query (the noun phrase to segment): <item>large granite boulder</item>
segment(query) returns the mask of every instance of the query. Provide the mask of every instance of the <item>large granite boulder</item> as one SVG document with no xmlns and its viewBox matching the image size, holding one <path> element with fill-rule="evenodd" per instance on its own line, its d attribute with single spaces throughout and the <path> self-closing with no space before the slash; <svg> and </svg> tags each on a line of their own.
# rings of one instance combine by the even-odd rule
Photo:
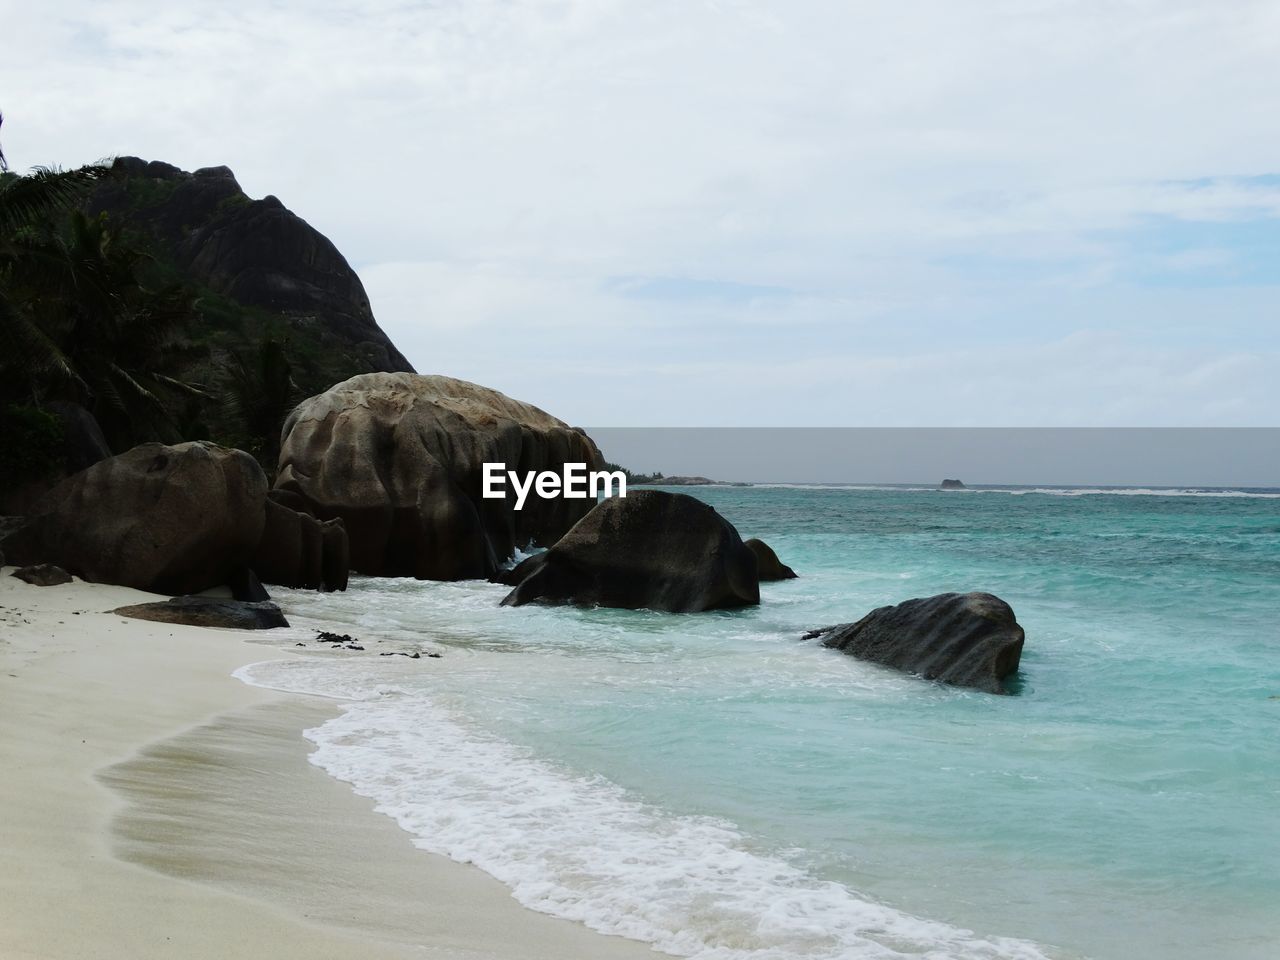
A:
<svg viewBox="0 0 1280 960">
<path fill-rule="evenodd" d="M 271 493 L 323 520 L 342 519 L 348 536 L 351 568 L 366 574 L 445 580 L 488 577 L 520 545 L 553 543 L 594 506 L 590 499 L 542 498 L 531 492 L 521 511 L 514 510 L 515 498 L 483 499 L 483 465 L 490 461 L 520 472 L 549 470 L 560 472 L 565 463 L 584 463 L 589 471 L 603 468 L 601 454 L 587 435 L 539 409 L 482 386 L 442 376 L 380 373 L 355 376 L 300 404 L 284 423 L 276 489 Z"/>
<path fill-rule="evenodd" d="M 752 538 L 745 541 L 745 546 L 753 552 L 757 561 L 758 578 L 761 582 L 774 581 L 797 578 L 795 571 L 787 565 L 781 562 L 774 550 L 765 542 L 756 538 Z"/>
<path fill-rule="evenodd" d="M 91 214 L 105 212 L 115 222 L 153 240 L 155 247 L 185 278 L 247 308 L 267 311 L 289 317 L 300 337 L 331 356 L 343 358 L 347 370 L 412 371 L 412 367 L 376 323 L 365 291 L 355 271 L 330 241 L 271 195 L 254 201 L 244 193 L 231 170 L 224 166 L 201 168 L 192 173 L 162 162 L 122 156 L 113 163 L 112 174 L 97 185 L 87 204 Z"/>
<path fill-rule="evenodd" d="M 820 638 L 823 646 L 837 649 L 861 659 L 876 662 L 943 683 L 974 688 L 997 694 L 1006 692 L 1004 681 L 1017 671 L 1025 635 L 1008 603 L 989 593 L 973 592 L 964 594 L 948 593 L 877 608 L 857 622 L 824 628 L 806 634 L 805 639 Z"/>
<path fill-rule="evenodd" d="M 501 603 L 511 606 L 542 602 L 687 612 L 740 607 L 760 603 L 755 555 L 744 545 L 735 528 L 706 503 L 686 495 L 654 490 L 642 490 L 601 502 L 547 551 L 529 558 L 504 577 L 519 583 Z"/>
<path fill-rule="evenodd" d="M 6 538 L 2 547 L 12 564 L 54 563 L 88 581 L 117 584 L 159 593 L 196 592 L 222 584 L 248 563 L 262 535 L 267 480 L 258 463 L 246 453 L 205 442 L 192 442 L 171 446 L 150 442 L 98 463 L 62 481 L 39 501 L 25 524 Z"/>
<path fill-rule="evenodd" d="M 250 602 L 201 596 L 179 596 L 166 601 L 145 603 L 116 608 L 111 612 L 122 616 L 150 621 L 208 627 L 240 629 L 267 629 L 290 626 L 279 607 L 271 601 Z"/>
</svg>

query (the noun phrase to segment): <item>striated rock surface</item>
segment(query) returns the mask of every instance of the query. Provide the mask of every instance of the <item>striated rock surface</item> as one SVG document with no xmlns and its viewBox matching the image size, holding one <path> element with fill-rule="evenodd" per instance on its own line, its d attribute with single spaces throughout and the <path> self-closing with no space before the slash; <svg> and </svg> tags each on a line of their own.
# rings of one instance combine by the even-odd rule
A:
<svg viewBox="0 0 1280 960">
<path fill-rule="evenodd" d="M 179 596 L 166 601 L 125 606 L 112 610 L 115 614 L 136 619 L 198 626 L 240 629 L 267 629 L 290 626 L 279 607 L 271 601 L 250 602 L 198 596 Z"/>
<path fill-rule="evenodd" d="M 298 405 L 284 424 L 277 482 L 271 496 L 325 520 L 342 519 L 348 537 L 351 569 L 368 574 L 446 580 L 490 577 L 518 545 L 553 543 L 593 506 L 589 499 L 541 498 L 531 492 L 521 512 L 514 509 L 515 498 L 482 498 L 483 464 L 494 461 L 519 472 L 549 470 L 560 472 L 565 463 L 585 463 L 589 471 L 603 468 L 599 451 L 587 435 L 537 408 L 482 386 L 442 376 L 381 373 L 356 376 Z"/>
<path fill-rule="evenodd" d="M 782 563 L 773 549 L 765 542 L 756 538 L 752 538 L 745 541 L 745 546 L 753 552 L 757 561 L 758 578 L 761 582 L 794 579 L 798 576 L 791 567 Z"/>
<path fill-rule="evenodd" d="M 951 593 L 909 600 L 897 605 L 878 608 L 855 623 L 818 629 L 805 635 L 805 639 L 820 638 L 823 645 L 869 661 L 876 662 L 943 683 L 976 688 L 992 693 L 1006 693 L 1005 680 L 1017 671 L 1025 635 L 1008 603 L 989 593 L 962 593 Z"/>
<path fill-rule="evenodd" d="M 158 593 L 196 592 L 225 583 L 248 562 L 262 536 L 267 479 L 250 455 L 203 441 L 168 446 L 150 442 L 98 463 L 62 481 L 39 501 L 24 525 L 4 539 L 3 548 L 11 562 L 21 564 L 52 562 L 88 581 L 117 584 Z"/>
<path fill-rule="evenodd" d="M 270 497 L 265 503 L 264 531 L 250 564 L 262 582 L 289 587 L 330 591 L 347 589 L 349 552 L 345 529 L 341 519 L 323 523 L 308 513 L 299 512 Z"/>
<path fill-rule="evenodd" d="M 655 490 L 641 490 L 601 502 L 546 552 L 530 557 L 504 576 L 503 582 L 518 584 L 502 602 L 510 607 L 539 602 L 690 612 L 753 605 L 760 603 L 755 555 L 743 543 L 734 527 L 710 506 L 688 495 Z"/>
</svg>

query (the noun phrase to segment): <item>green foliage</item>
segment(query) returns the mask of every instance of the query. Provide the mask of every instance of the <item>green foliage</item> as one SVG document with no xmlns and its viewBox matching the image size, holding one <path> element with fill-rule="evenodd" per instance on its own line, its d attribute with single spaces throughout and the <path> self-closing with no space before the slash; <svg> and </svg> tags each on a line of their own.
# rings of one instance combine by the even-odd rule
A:
<svg viewBox="0 0 1280 960">
<path fill-rule="evenodd" d="M 648 474 L 640 473 L 634 473 L 627 468 L 612 462 L 605 463 L 605 469 L 611 471 L 621 471 L 624 475 L 628 484 L 641 483 L 655 483 L 664 479 L 664 475 L 660 472 L 656 472 Z"/>
<path fill-rule="evenodd" d="M 272 474 L 278 457 L 281 427 L 285 418 L 301 398 L 292 377 L 292 370 L 284 343 L 274 339 L 265 339 L 253 354 L 236 354 L 225 363 L 221 383 L 224 408 L 229 421 L 240 426 L 244 432 L 237 446 L 254 454 Z"/>
<path fill-rule="evenodd" d="M 7 489 L 23 482 L 47 476 L 62 468 L 64 431 L 61 421 L 52 414 L 31 406 L 10 405 L 0 408 L 0 435 L 5 439 L 0 445 L 0 488 Z"/>
</svg>

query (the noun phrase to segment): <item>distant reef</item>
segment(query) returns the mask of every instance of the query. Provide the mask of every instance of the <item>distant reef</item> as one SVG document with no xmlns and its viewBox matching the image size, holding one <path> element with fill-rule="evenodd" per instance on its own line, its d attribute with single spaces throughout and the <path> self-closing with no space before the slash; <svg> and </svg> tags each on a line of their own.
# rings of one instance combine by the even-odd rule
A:
<svg viewBox="0 0 1280 960">
<path fill-rule="evenodd" d="M 751 484 L 744 482 L 719 481 L 700 476 L 650 476 L 641 478 L 633 478 L 630 482 L 635 485 L 691 486 L 708 486 L 712 485 L 731 486 L 750 486 Z"/>
</svg>

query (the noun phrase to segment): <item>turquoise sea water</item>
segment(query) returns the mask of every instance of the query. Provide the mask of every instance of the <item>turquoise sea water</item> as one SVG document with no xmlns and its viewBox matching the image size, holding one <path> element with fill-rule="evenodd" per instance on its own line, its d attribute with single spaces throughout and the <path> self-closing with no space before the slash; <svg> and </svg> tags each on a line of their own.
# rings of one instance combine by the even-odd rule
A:
<svg viewBox="0 0 1280 960">
<path fill-rule="evenodd" d="M 594 609 L 497 607 L 506 588 L 484 583 L 443 584 L 357 578 L 345 595 L 280 592 L 294 617 L 336 621 L 392 642 L 441 644 L 443 659 L 334 655 L 250 667 L 251 682 L 352 698 L 343 716 L 312 732 L 318 764 L 377 801 L 427 848 L 476 863 L 508 883 L 522 903 L 690 956 L 725 958 L 1011 957 L 1258 958 L 1280 956 L 1280 496 L 1174 492 L 986 491 L 956 493 L 903 489 L 720 487 L 689 491 L 713 504 L 744 535 L 765 538 L 801 579 L 763 586 L 759 609 L 688 615 Z M 856 619 L 875 606 L 947 590 L 990 590 L 1011 603 L 1028 636 L 1014 697 L 937 687 L 798 640 L 804 629 Z"/>
</svg>

